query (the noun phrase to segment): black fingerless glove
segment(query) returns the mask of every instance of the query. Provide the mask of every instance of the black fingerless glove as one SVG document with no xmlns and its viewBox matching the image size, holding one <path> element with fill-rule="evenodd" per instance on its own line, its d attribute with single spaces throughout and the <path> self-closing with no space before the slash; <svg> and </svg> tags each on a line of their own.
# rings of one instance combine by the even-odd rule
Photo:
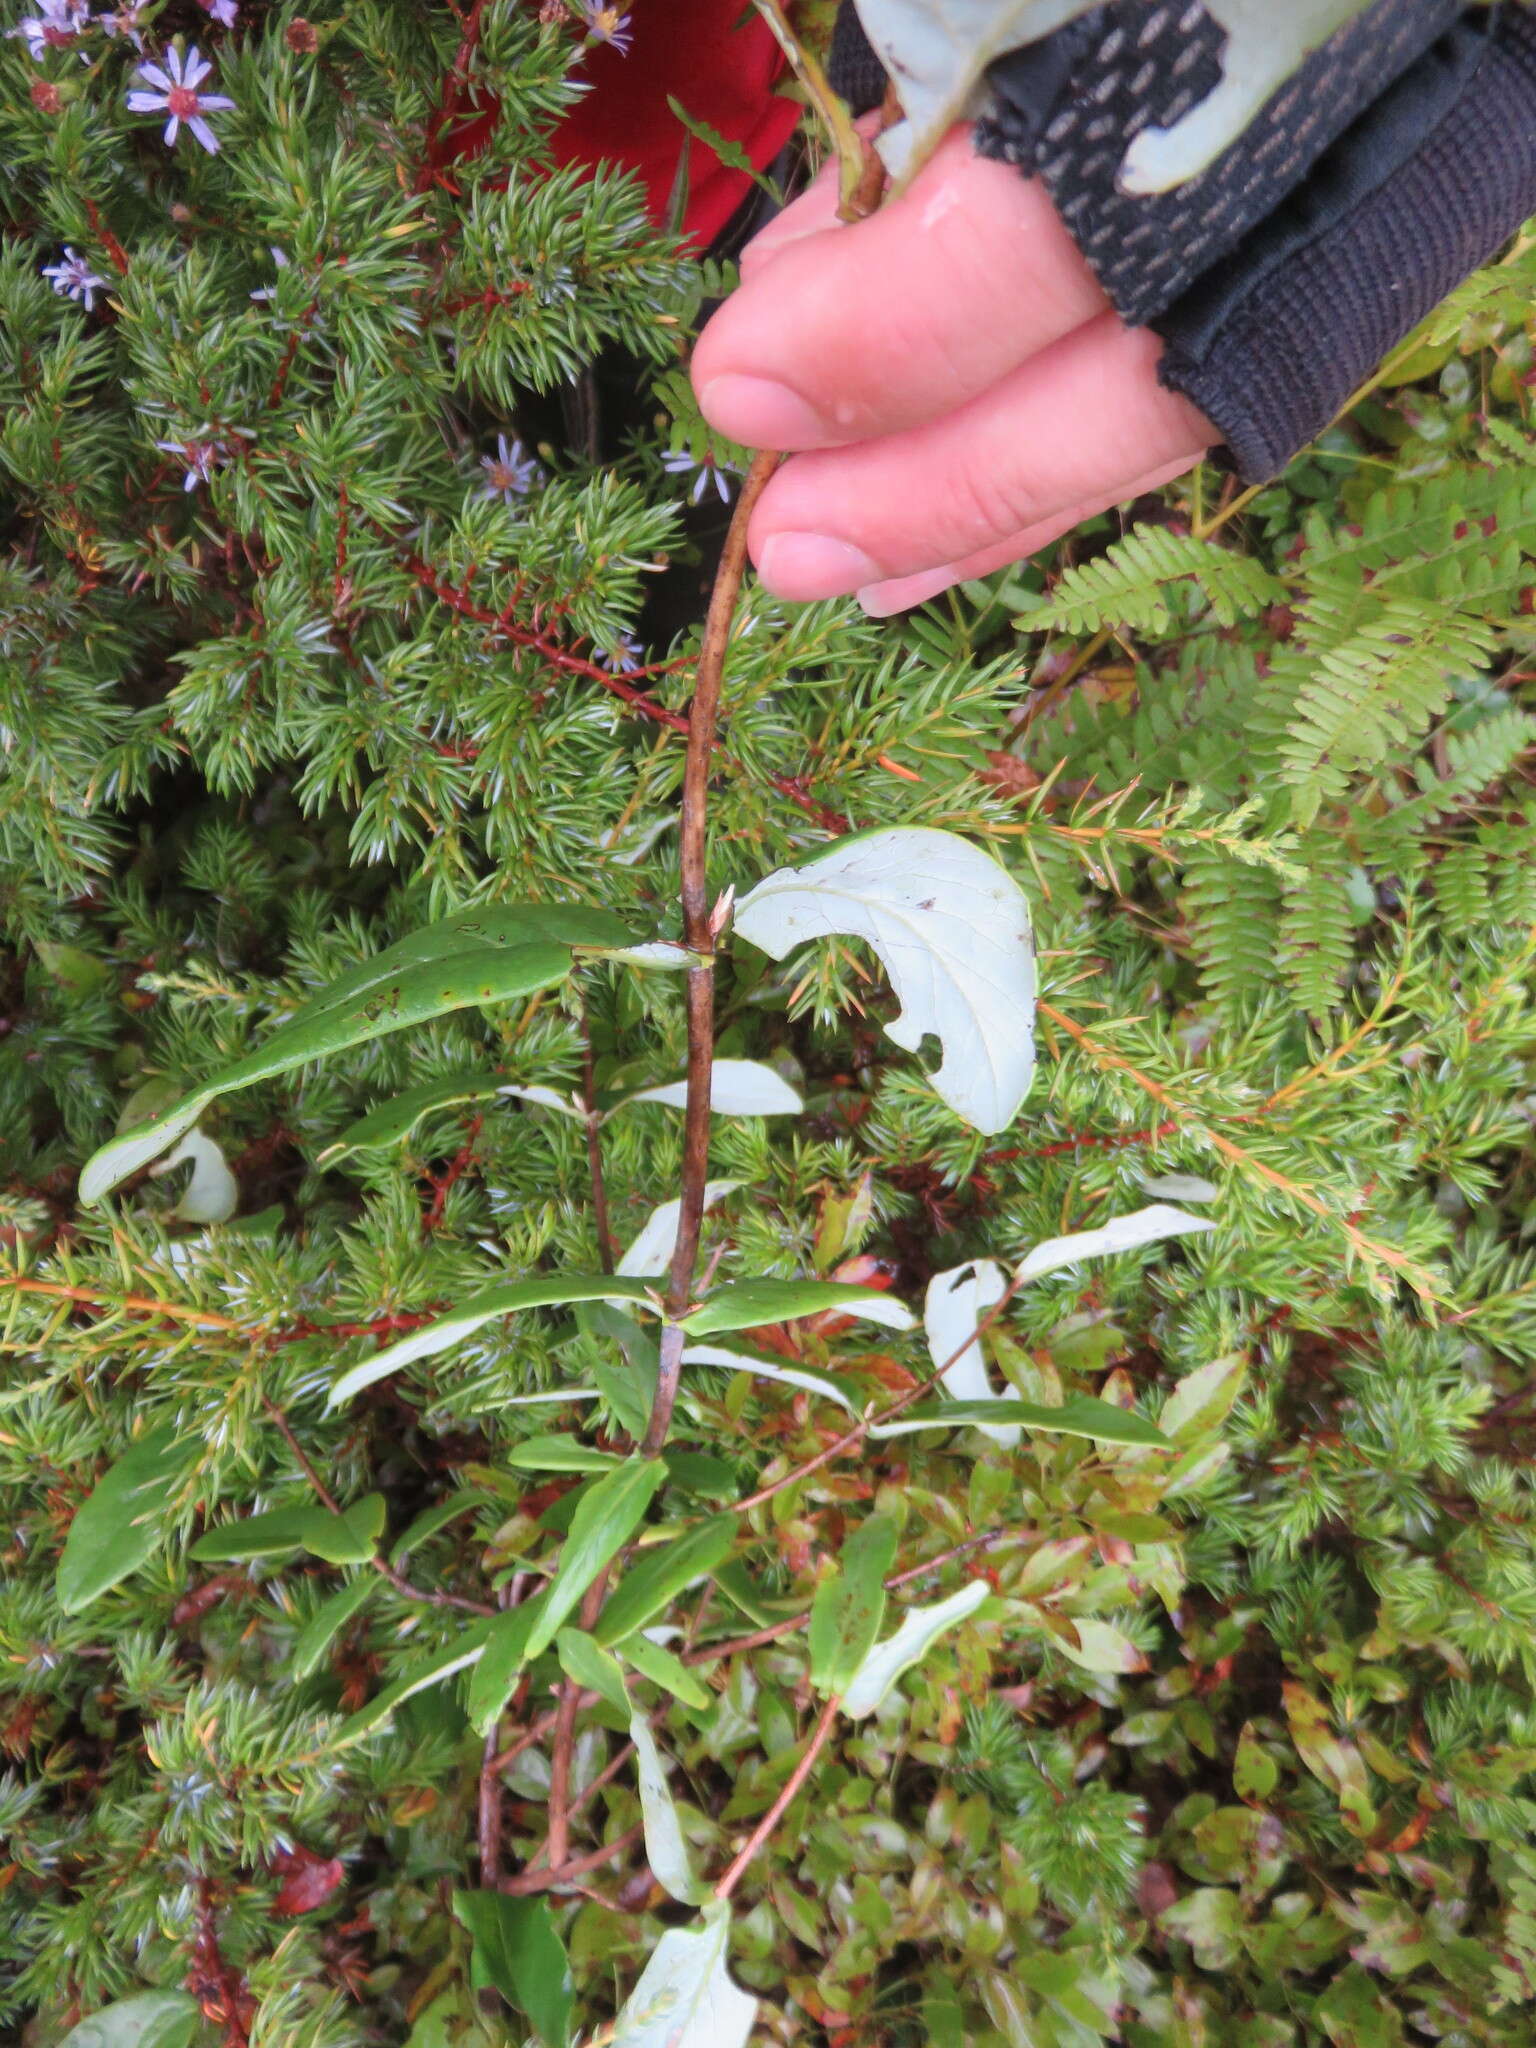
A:
<svg viewBox="0 0 1536 2048">
<path fill-rule="evenodd" d="M 1536 211 L 1536 11 L 1519 4 L 1464 9 L 1459 0 L 1379 0 L 1316 51 L 1206 170 L 1165 194 L 1131 195 L 1117 182 L 1128 147 L 1144 128 L 1171 128 L 1219 84 L 1225 34 L 1196 0 L 1114 0 L 990 67 L 994 112 L 977 127 L 978 147 L 1040 178 L 1122 318 L 1154 329 L 1166 343 L 1159 374 L 1214 422 L 1245 481 L 1267 481 L 1324 428 L 1393 346 Z M 834 43 L 834 79 L 857 108 L 875 103 L 884 88 L 879 67 L 846 0 Z"/>
</svg>

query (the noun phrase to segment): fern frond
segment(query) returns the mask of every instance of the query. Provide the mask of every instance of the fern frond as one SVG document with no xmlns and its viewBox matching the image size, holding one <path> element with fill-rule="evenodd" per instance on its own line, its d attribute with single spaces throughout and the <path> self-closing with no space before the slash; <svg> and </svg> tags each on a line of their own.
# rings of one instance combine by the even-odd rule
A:
<svg viewBox="0 0 1536 2048">
<path fill-rule="evenodd" d="M 1321 1016 L 1335 1007 L 1340 999 L 1342 981 L 1351 964 L 1354 950 L 1354 923 L 1345 874 L 1337 859 L 1337 843 L 1331 835 L 1311 834 L 1303 839 L 1297 853 L 1307 871 L 1300 880 L 1287 886 L 1279 927 L 1282 970 L 1301 1007 L 1311 1016 Z"/>
<path fill-rule="evenodd" d="M 1258 561 L 1213 544 L 1157 526 L 1140 526 L 1094 560 L 1064 572 L 1044 606 L 1025 614 L 1020 623 L 1027 629 L 1083 634 L 1115 625 L 1156 634 L 1167 633 L 1173 618 L 1173 590 L 1191 580 L 1213 618 L 1226 627 L 1285 598 L 1285 586 Z"/>
<path fill-rule="evenodd" d="M 1496 634 L 1479 620 L 1418 601 L 1392 599 L 1342 637 L 1337 637 L 1338 618 L 1327 620 L 1322 645 L 1302 644 L 1276 665 L 1274 680 L 1280 684 L 1298 672 L 1305 676 L 1292 705 L 1279 751 L 1281 779 L 1293 789 L 1293 811 L 1299 825 L 1310 825 L 1324 804 L 1338 801 L 1346 791 L 1351 773 L 1379 762 L 1423 734 L 1448 703 L 1454 678 L 1479 669 L 1496 643 Z"/>
<path fill-rule="evenodd" d="M 1282 884 L 1269 869 L 1234 860 L 1215 851 L 1200 851 L 1185 867 L 1185 907 L 1196 957 L 1200 964 L 1203 983 L 1218 1011 L 1231 1015 L 1245 1000 L 1273 989 Z"/>
</svg>

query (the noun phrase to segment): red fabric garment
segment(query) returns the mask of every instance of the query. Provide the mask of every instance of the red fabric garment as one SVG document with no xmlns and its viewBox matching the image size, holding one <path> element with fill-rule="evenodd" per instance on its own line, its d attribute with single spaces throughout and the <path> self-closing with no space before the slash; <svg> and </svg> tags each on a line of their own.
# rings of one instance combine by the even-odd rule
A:
<svg viewBox="0 0 1536 2048">
<path fill-rule="evenodd" d="M 774 92 L 785 63 L 770 30 L 745 0 L 627 0 L 631 41 L 627 54 L 601 43 L 589 49 L 582 69 L 594 88 L 565 118 L 552 138 L 555 160 L 563 165 L 606 159 L 634 168 L 644 181 L 653 218 L 665 222 L 684 141 L 689 147 L 690 190 L 684 225 L 689 238 L 704 247 L 721 231 L 751 190 L 748 175 L 726 166 L 683 128 L 667 103 L 670 94 L 694 117 L 740 145 L 757 168 L 768 166 L 794 130 L 800 109 Z"/>
</svg>

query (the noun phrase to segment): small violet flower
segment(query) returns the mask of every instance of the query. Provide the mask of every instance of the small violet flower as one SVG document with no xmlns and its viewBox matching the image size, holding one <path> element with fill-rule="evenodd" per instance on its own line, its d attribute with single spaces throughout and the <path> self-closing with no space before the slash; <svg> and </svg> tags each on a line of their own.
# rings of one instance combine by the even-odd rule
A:
<svg viewBox="0 0 1536 2048">
<path fill-rule="evenodd" d="M 110 37 L 123 36 L 137 49 L 143 49 L 143 38 L 140 25 L 143 12 L 149 0 L 121 0 L 115 10 L 96 16 L 97 25 Z"/>
<path fill-rule="evenodd" d="M 199 4 L 212 19 L 227 28 L 234 28 L 238 17 L 238 0 L 199 0 Z"/>
<path fill-rule="evenodd" d="M 107 281 L 92 271 L 86 259 L 78 255 L 70 245 L 64 245 L 62 260 L 56 264 L 43 266 L 41 274 L 50 281 L 55 292 L 83 304 L 88 312 L 94 310 L 96 292 L 107 290 Z"/>
<path fill-rule="evenodd" d="M 609 645 L 595 649 L 595 658 L 599 666 L 613 674 L 622 674 L 634 671 L 642 665 L 642 645 L 635 635 L 625 632 L 617 635 Z"/>
<path fill-rule="evenodd" d="M 631 16 L 616 6 L 596 4 L 596 0 L 583 0 L 581 15 L 588 34 L 593 41 L 608 44 L 622 55 L 628 55 L 633 36 Z"/>
<path fill-rule="evenodd" d="M 687 449 L 676 449 L 665 455 L 662 464 L 664 471 L 676 475 L 696 475 L 689 498 L 697 506 L 712 483 L 722 503 L 730 503 L 731 487 L 726 466 L 710 451 L 700 458 Z"/>
<path fill-rule="evenodd" d="M 210 480 L 214 466 L 226 459 L 226 451 L 215 440 L 199 438 L 209 430 L 203 427 L 198 435 L 185 441 L 159 440 L 155 445 L 160 449 L 179 458 L 185 466 L 183 489 L 189 493 L 197 489 L 199 485 Z"/>
<path fill-rule="evenodd" d="M 539 475 L 538 463 L 524 454 L 521 442 L 500 433 L 497 438 L 497 454 L 483 457 L 480 464 L 487 478 L 481 495 L 488 500 L 500 499 L 507 503 L 526 494 Z"/>
<path fill-rule="evenodd" d="M 210 112 L 232 109 L 235 102 L 226 96 L 201 91 L 202 82 L 212 74 L 212 67 L 194 45 L 184 55 L 174 47 L 166 52 L 163 66 L 149 61 L 140 64 L 135 75 L 153 89 L 128 93 L 128 110 L 137 113 L 169 113 L 163 139 L 168 147 L 175 144 L 183 120 L 206 152 L 216 153 L 221 145 L 205 117 Z"/>
<path fill-rule="evenodd" d="M 92 24 L 87 0 L 37 0 L 38 12 L 22 20 L 8 35 L 24 37 L 33 60 L 41 62 L 50 49 L 69 48 Z"/>
</svg>

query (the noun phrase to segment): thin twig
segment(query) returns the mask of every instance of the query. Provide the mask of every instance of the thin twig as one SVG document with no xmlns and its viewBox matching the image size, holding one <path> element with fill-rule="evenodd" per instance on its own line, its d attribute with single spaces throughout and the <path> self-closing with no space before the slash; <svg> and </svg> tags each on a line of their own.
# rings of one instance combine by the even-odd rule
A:
<svg viewBox="0 0 1536 2048">
<path fill-rule="evenodd" d="M 644 1830 L 643 1822 L 638 1822 L 613 1841 L 577 1858 L 560 1869 L 549 1868 L 525 1871 L 501 1882 L 500 1890 L 510 1896 L 528 1896 L 554 1888 L 573 1885 L 576 1880 L 626 1852 L 642 1838 Z"/>
<path fill-rule="evenodd" d="M 480 1881 L 483 1889 L 493 1889 L 500 1883 L 501 1775 L 495 1768 L 497 1730 L 494 1721 L 486 1736 L 479 1779 L 478 1826 Z"/>
<path fill-rule="evenodd" d="M 606 1274 L 614 1272 L 617 1253 L 611 1227 L 601 1148 L 600 1127 L 589 1011 L 584 990 L 578 986 L 576 992 L 577 1022 L 583 1057 L 583 1088 L 582 1105 L 586 1127 L 586 1136 L 595 1229 L 600 1270 Z"/>
<path fill-rule="evenodd" d="M 681 892 L 685 942 L 691 957 L 686 990 L 688 1057 L 682 1184 L 678 1232 L 670 1270 L 656 1393 L 643 1449 L 647 1457 L 659 1456 L 668 1436 L 677 1394 L 686 1335 L 679 1320 L 689 1305 L 695 1275 L 707 1184 L 714 1027 L 714 977 L 716 934 L 712 920 L 707 867 L 708 783 L 730 634 L 747 562 L 747 533 L 752 512 L 781 458 L 774 452 L 757 453 L 743 483 L 715 579 L 700 652 L 690 716 L 681 817 Z"/>
<path fill-rule="evenodd" d="M 722 1903 L 728 1902 L 740 1881 L 770 1837 L 790 1805 L 803 1787 L 829 1738 L 841 1703 L 835 1695 L 826 1702 L 805 1753 L 771 1807 L 715 1889 L 715 1897 Z"/>
<path fill-rule="evenodd" d="M 403 1596 L 414 1601 L 487 1616 L 498 1611 L 487 1604 L 443 1591 L 419 1588 L 395 1568 L 382 1554 L 375 1553 L 368 1562 Z M 299 1441 L 283 1411 L 263 1390 L 259 1397 L 265 1411 L 283 1438 L 303 1474 L 323 1506 L 332 1514 L 340 1515 L 343 1511 L 335 1496 L 329 1490 Z"/>
</svg>

